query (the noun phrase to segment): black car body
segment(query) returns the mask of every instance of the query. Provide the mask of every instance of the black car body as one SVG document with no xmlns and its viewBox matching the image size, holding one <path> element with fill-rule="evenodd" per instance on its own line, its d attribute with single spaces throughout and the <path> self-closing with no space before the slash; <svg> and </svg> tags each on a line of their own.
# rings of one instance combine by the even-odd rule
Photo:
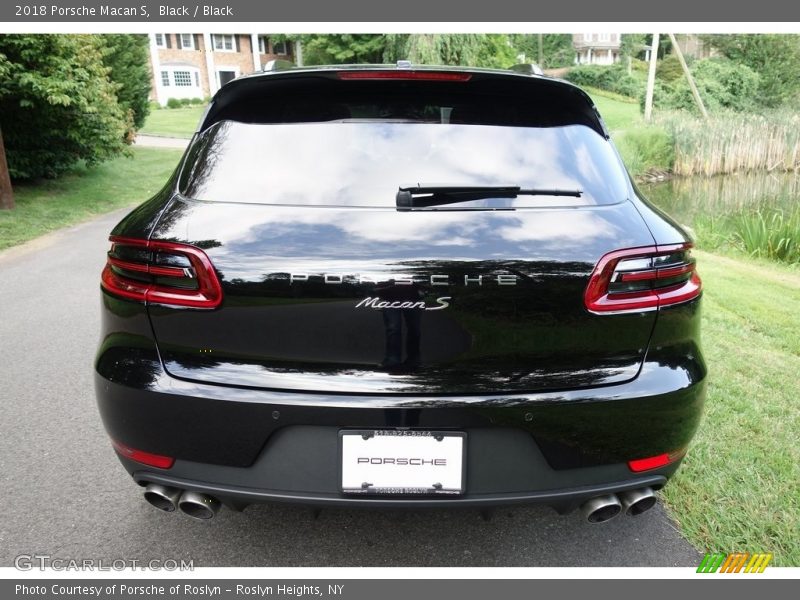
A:
<svg viewBox="0 0 800 600">
<path fill-rule="evenodd" d="M 100 413 L 123 464 L 154 505 L 208 519 L 221 503 L 239 509 L 253 502 L 288 501 L 327 505 L 394 506 L 488 505 L 523 502 L 544 502 L 563 512 L 582 506 L 590 521 L 645 511 L 681 461 L 703 411 L 706 370 L 699 345 L 701 288 L 687 232 L 641 197 L 626 171 L 590 98 L 578 88 L 560 80 L 511 71 L 367 66 L 284 70 L 239 78 L 215 95 L 180 165 L 162 191 L 128 215 L 112 232 L 108 263 L 102 275 L 103 335 L 96 361 L 96 387 Z"/>
</svg>

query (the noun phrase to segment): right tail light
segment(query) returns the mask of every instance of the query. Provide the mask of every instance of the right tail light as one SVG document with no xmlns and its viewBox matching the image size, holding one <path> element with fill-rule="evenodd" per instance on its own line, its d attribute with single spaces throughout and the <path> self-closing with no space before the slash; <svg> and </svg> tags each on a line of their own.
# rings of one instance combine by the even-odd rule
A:
<svg viewBox="0 0 800 600">
<path fill-rule="evenodd" d="M 585 306 L 591 312 L 602 313 L 636 312 L 655 309 L 692 300 L 700 295 L 702 284 L 697 272 L 695 259 L 691 255 L 692 243 L 664 246 L 654 246 L 619 250 L 608 253 L 600 259 L 592 274 L 584 295 Z"/>
</svg>

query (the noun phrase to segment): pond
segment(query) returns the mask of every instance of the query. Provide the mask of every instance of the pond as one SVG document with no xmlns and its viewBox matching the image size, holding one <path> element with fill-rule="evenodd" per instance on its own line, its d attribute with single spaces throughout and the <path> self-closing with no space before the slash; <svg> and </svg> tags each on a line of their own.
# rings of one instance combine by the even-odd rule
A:
<svg viewBox="0 0 800 600">
<path fill-rule="evenodd" d="M 714 249 L 725 246 L 736 247 L 750 254 L 793 263 L 800 263 L 800 175 L 789 173 L 758 173 L 707 178 L 703 177 L 677 178 L 662 183 L 641 185 L 640 189 L 645 196 L 679 222 L 691 228 L 697 238 L 699 248 Z"/>
</svg>

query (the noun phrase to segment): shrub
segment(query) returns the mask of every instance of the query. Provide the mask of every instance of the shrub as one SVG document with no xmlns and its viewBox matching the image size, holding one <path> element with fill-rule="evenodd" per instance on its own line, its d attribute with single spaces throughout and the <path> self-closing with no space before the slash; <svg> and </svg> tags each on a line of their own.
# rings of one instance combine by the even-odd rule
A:
<svg viewBox="0 0 800 600">
<path fill-rule="evenodd" d="M 176 98 L 169 98 L 166 104 L 166 107 L 171 109 L 180 108 L 182 105 L 181 100 Z"/>
<path fill-rule="evenodd" d="M 132 126 L 129 113 L 118 104 L 115 85 L 109 80 L 107 67 L 102 63 L 104 44 L 97 35 L 32 35 L 0 35 L 0 124 L 5 142 L 9 170 L 13 178 L 20 179 L 57 176 L 81 160 L 91 165 L 112 157 L 123 151 L 125 134 Z"/>
<path fill-rule="evenodd" d="M 184 98 L 180 100 L 180 105 L 183 107 L 190 106 L 192 103 L 192 99 L 190 98 Z"/>
<path fill-rule="evenodd" d="M 759 75 L 752 69 L 724 58 L 711 58 L 696 61 L 691 68 L 699 93 L 708 111 L 718 111 L 724 109 L 739 111 L 752 110 L 756 101 L 759 84 Z M 654 106 L 663 109 L 698 110 L 686 78 L 682 75 L 671 82 L 659 80 L 654 92 Z M 644 104 L 644 95 L 640 101 Z"/>
<path fill-rule="evenodd" d="M 620 64 L 606 66 L 592 65 L 577 66 L 569 70 L 565 76 L 567 80 L 577 85 L 597 88 L 630 97 L 637 97 L 643 92 L 646 82 L 638 71 L 634 71 L 629 75 L 626 67 Z"/>
<path fill-rule="evenodd" d="M 146 35 L 114 34 L 99 36 L 104 45 L 103 54 L 103 62 L 109 69 L 109 77 L 116 86 L 116 94 L 119 104 L 123 109 L 132 111 L 134 127 L 138 129 L 143 126 L 150 109 L 149 98 L 151 87 L 148 48 L 148 39 Z"/>
<path fill-rule="evenodd" d="M 194 98 L 192 98 L 190 103 L 193 105 L 202 105 L 204 102 L 202 98 L 196 97 Z"/>
<path fill-rule="evenodd" d="M 619 152 L 630 172 L 635 175 L 641 174 L 653 169 L 664 171 L 671 171 L 674 161 L 674 144 L 670 135 L 663 129 L 659 127 L 648 127 L 625 131 L 622 135 L 615 139 Z"/>
</svg>

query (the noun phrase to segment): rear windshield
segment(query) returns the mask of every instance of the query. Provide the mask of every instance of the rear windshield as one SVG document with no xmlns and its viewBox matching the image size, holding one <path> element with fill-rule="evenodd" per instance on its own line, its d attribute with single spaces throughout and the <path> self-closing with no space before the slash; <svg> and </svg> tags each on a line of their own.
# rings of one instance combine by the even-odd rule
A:
<svg viewBox="0 0 800 600">
<path fill-rule="evenodd" d="M 452 208 L 502 208 L 612 204 L 626 199 L 627 181 L 611 146 L 600 134 L 582 123 L 538 127 L 470 124 L 468 115 L 459 115 L 443 106 L 425 115 L 392 116 L 368 114 L 329 115 L 325 121 L 264 124 L 219 121 L 200 134 L 192 145 L 180 182 L 180 192 L 187 197 L 209 201 L 300 205 L 394 207 L 399 186 L 416 185 L 491 186 L 512 185 L 527 189 L 580 190 L 580 197 L 532 196 L 480 199 L 448 206 Z"/>
</svg>

